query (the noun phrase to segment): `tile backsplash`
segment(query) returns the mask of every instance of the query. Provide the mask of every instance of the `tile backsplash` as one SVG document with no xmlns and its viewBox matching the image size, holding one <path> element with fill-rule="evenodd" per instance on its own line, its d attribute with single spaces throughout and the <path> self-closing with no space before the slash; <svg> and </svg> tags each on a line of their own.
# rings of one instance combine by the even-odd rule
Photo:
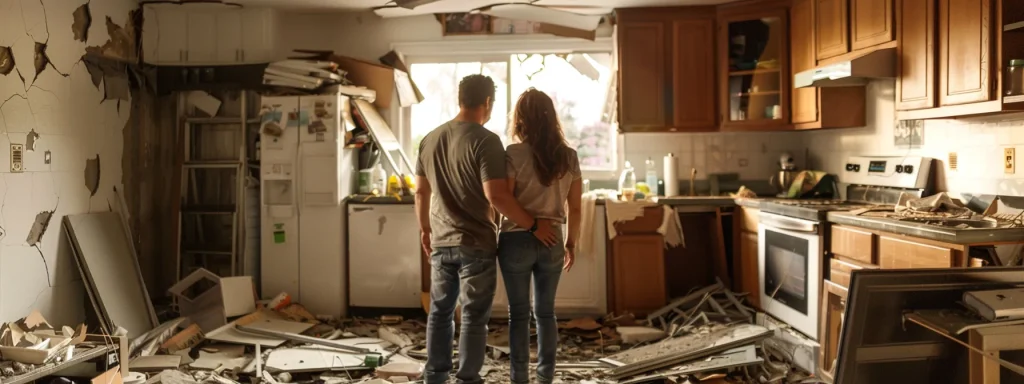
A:
<svg viewBox="0 0 1024 384">
<path fill-rule="evenodd" d="M 893 130 L 895 125 L 894 92 L 894 81 L 873 81 L 868 87 L 868 126 L 863 128 L 828 130 L 804 133 L 803 140 L 808 149 L 809 156 L 807 160 L 811 167 L 834 173 L 841 173 L 847 157 L 852 155 L 925 156 L 934 158 L 935 179 L 937 190 L 1008 195 L 1024 195 L 1024 170 L 1018 166 L 1015 174 L 1005 174 L 1002 164 L 1003 148 L 1014 147 L 1018 156 L 1024 155 L 1024 115 L 1018 114 L 976 118 L 925 121 L 922 145 L 916 148 L 908 148 L 895 145 Z M 954 152 L 958 158 L 957 170 L 949 170 L 948 156 Z"/>
</svg>

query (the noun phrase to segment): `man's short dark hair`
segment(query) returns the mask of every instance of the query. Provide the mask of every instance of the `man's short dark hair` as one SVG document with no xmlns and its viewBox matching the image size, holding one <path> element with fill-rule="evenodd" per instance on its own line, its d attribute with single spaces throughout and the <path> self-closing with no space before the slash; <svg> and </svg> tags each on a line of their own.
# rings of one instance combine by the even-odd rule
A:
<svg viewBox="0 0 1024 384">
<path fill-rule="evenodd" d="M 465 76 L 460 82 L 459 87 L 459 100 L 460 106 L 468 108 L 486 107 L 488 98 L 494 100 L 496 89 L 494 82 L 490 77 L 478 74 Z"/>
</svg>

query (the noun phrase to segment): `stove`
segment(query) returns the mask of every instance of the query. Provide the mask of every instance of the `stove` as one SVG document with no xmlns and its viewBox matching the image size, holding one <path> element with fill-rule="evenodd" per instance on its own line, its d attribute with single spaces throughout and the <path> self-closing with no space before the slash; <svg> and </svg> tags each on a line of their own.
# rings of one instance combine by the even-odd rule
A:
<svg viewBox="0 0 1024 384">
<path fill-rule="evenodd" d="M 845 199 L 774 199 L 761 202 L 758 229 L 758 272 L 761 304 L 766 313 L 786 323 L 813 341 L 818 338 L 822 281 L 828 264 L 824 251 L 830 240 L 826 217 L 829 212 L 854 210 L 882 204 L 893 204 L 901 193 L 912 193 L 919 197 L 928 190 L 931 177 L 931 159 L 922 157 L 878 157 L 857 156 L 847 159 L 844 170 L 839 176 L 839 182 L 847 184 Z"/>
</svg>

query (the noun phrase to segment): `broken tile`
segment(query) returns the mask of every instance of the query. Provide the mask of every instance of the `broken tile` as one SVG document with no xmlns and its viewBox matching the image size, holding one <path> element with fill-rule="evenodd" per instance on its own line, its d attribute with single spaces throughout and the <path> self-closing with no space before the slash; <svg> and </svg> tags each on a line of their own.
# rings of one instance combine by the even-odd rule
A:
<svg viewBox="0 0 1024 384">
<path fill-rule="evenodd" d="M 423 365 L 419 363 L 405 362 L 391 362 L 376 369 L 377 376 L 383 379 L 388 379 L 395 376 L 401 376 L 413 379 L 417 379 L 422 375 Z"/>
<path fill-rule="evenodd" d="M 73 13 L 73 19 L 72 30 L 76 41 L 86 42 L 88 38 L 88 33 L 92 20 L 91 13 L 89 8 L 89 4 L 88 2 L 78 7 Z"/>
</svg>

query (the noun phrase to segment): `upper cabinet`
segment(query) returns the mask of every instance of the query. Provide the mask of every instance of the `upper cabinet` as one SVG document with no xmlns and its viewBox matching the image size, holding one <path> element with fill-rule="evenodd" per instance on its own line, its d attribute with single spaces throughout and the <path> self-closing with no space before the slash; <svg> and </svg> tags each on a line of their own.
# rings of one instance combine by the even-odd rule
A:
<svg viewBox="0 0 1024 384">
<path fill-rule="evenodd" d="M 273 11 L 268 9 L 244 9 L 232 7 L 205 5 L 151 4 L 144 6 L 143 41 L 143 61 L 149 64 L 160 65 L 231 65 L 269 62 L 273 59 L 275 24 L 276 19 Z"/>
<path fill-rule="evenodd" d="M 848 5 L 848 0 L 816 0 L 815 28 L 817 40 L 817 60 L 823 60 L 849 52 Z"/>
<path fill-rule="evenodd" d="M 1024 50 L 1024 29 L 1019 28 L 1024 20 L 1024 2 L 1005 0 L 902 0 L 898 10 L 899 70 L 900 76 L 897 81 L 897 119 L 925 119 L 1024 111 L 1024 94 L 1010 86 L 1014 78 L 1006 71 L 1011 60 L 1022 58 Z"/>
<path fill-rule="evenodd" d="M 819 61 L 894 41 L 895 37 L 893 0 L 815 0 L 815 31 L 817 39 L 816 43 L 817 51 L 816 56 Z"/>
<path fill-rule="evenodd" d="M 720 93 L 722 130 L 776 130 L 789 128 L 789 95 L 791 78 L 788 65 L 788 39 L 787 12 L 785 8 L 767 9 L 762 12 L 722 16 L 719 20 Z"/>
<path fill-rule="evenodd" d="M 851 50 L 858 50 L 893 41 L 895 37 L 894 32 L 893 0 L 850 0 L 850 42 Z"/>
<path fill-rule="evenodd" d="M 677 7 L 669 8 L 617 9 L 617 43 L 620 129 L 624 132 L 678 132 L 717 131 L 715 96 L 714 33 L 714 7 Z"/>
</svg>

